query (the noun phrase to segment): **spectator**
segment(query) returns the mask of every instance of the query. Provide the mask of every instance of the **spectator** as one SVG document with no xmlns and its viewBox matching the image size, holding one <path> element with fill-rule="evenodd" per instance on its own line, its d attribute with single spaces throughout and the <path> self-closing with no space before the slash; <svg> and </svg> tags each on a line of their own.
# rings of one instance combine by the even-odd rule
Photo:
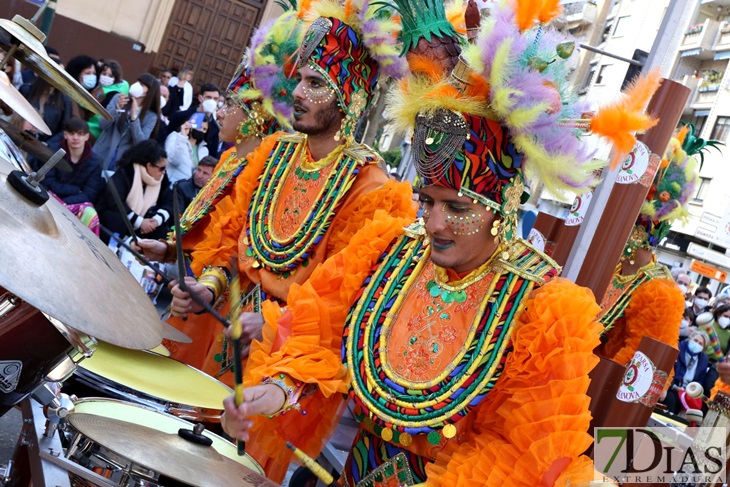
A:
<svg viewBox="0 0 730 487">
<path fill-rule="evenodd" d="M 695 318 L 699 330 L 706 332 L 710 338 L 710 345 L 706 347 L 705 353 L 712 362 L 719 361 L 728 351 L 728 347 L 730 340 L 730 306 L 726 305 L 722 305 L 709 312 L 702 313 Z M 714 339 L 719 348 L 713 342 Z"/>
<path fill-rule="evenodd" d="M 13 86 L 18 89 L 22 86 L 23 82 L 21 71 L 21 63 L 16 59 L 12 58 L 4 65 L 4 70 Z M 0 53 L 0 61 L 4 60 L 6 54 L 4 51 Z"/>
<path fill-rule="evenodd" d="M 690 277 L 686 272 L 681 272 L 676 276 L 675 281 L 685 295 L 689 292 L 690 288 L 692 282 Z"/>
<path fill-rule="evenodd" d="M 194 91 L 191 82 L 193 78 L 193 70 L 189 67 L 185 67 L 179 74 L 177 78 L 178 79 L 172 78 L 168 84 L 172 100 L 179 104 L 174 106 L 172 110 L 180 111 L 184 111 L 189 109 L 193 101 L 193 97 Z"/>
<path fill-rule="evenodd" d="M 208 127 L 208 122 L 203 121 L 200 130 L 193 127 L 191 121 L 187 121 L 180 127 L 180 131 L 173 132 L 168 135 L 165 144 L 165 149 L 168 155 L 169 168 L 167 173 L 169 178 L 172 183 L 190 178 L 194 169 L 202 158 L 207 156 L 209 152 L 206 146 L 205 137 Z"/>
<path fill-rule="evenodd" d="M 716 370 L 710 363 L 706 355 L 701 352 L 709 343 L 709 336 L 702 331 L 694 331 L 688 340 L 680 343 L 678 358 L 674 366 L 674 374 L 672 385 L 684 390 L 690 382 L 698 382 L 708 395 L 719 375 Z M 669 411 L 674 414 L 678 414 L 684 409 L 676 389 L 672 388 L 667 393 L 663 402 Z M 702 410 L 706 410 L 704 405 Z"/>
<path fill-rule="evenodd" d="M 692 304 L 689 308 L 692 314 L 692 322 L 696 327 L 696 319 L 698 315 L 706 311 L 710 311 L 709 302 L 712 297 L 712 292 L 708 288 L 704 287 L 698 287 L 695 292 Z"/>
<path fill-rule="evenodd" d="M 166 114 L 166 110 L 165 109 L 169 101 L 170 92 L 168 86 L 160 85 L 160 123 L 158 127 L 158 132 L 164 133 L 168 133 L 167 128 L 169 123 L 169 119 Z"/>
<path fill-rule="evenodd" d="M 38 139 L 44 142 L 63 131 L 64 124 L 73 116 L 73 102 L 68 96 L 57 90 L 42 78 L 36 77 L 32 84 L 28 85 L 22 86 L 20 91 L 28 101 L 41 115 L 51 131 L 51 136 L 39 132 Z"/>
<path fill-rule="evenodd" d="M 168 69 L 162 69 L 159 73 L 159 77 L 160 85 L 163 86 L 168 87 L 170 81 L 172 77 L 172 72 Z"/>
<path fill-rule="evenodd" d="M 23 80 L 23 86 L 30 86 L 38 77 L 32 69 L 28 68 L 21 71 L 21 75 Z M 54 61 L 58 65 L 63 69 L 64 66 L 60 58 L 59 52 L 54 48 L 46 45 L 46 50 L 48 57 Z"/>
<path fill-rule="evenodd" d="M 200 94 L 188 110 L 176 112 L 170 116 L 170 122 L 168 126 L 169 132 L 178 131 L 183 124 L 190 119 L 194 113 L 204 113 L 204 121 L 208 123 L 207 131 L 204 138 L 210 155 L 214 157 L 218 157 L 219 135 L 219 127 L 213 115 L 217 109 L 217 105 L 220 94 L 219 88 L 213 84 L 207 83 L 201 86 Z"/>
<path fill-rule="evenodd" d="M 66 71 L 72 78 L 78 82 L 90 93 L 97 87 L 98 81 L 96 63 L 95 59 L 86 55 L 79 55 L 69 60 L 66 66 Z M 73 115 L 82 117 L 86 121 L 90 120 L 94 114 L 74 101 L 72 101 Z"/>
<path fill-rule="evenodd" d="M 177 193 L 179 204 L 179 208 L 183 211 L 187 208 L 197 195 L 201 189 L 209 181 L 218 162 L 214 157 L 207 156 L 201 159 L 191 178 L 179 181 L 175 185 L 177 188 Z"/>
<path fill-rule="evenodd" d="M 63 149 L 67 153 L 66 158 L 71 164 L 72 172 L 65 172 L 56 167 L 50 170 L 43 181 L 43 185 L 61 199 L 65 204 L 94 203 L 103 188 L 104 182 L 101 176 L 101 160 L 92 151 L 89 142 L 90 136 L 88 123 L 79 117 L 71 117 L 63 126 L 63 137 L 58 141 L 53 141 L 48 144 L 50 148 L 54 150 Z"/>
<path fill-rule="evenodd" d="M 103 169 L 114 171 L 119 156 L 132 146 L 150 138 L 154 135 L 159 120 L 160 106 L 159 81 L 149 73 L 143 73 L 129 89 L 129 96 L 119 92 L 110 101 L 106 109 L 113 115 L 113 121 L 100 120 L 101 134 L 93 148 L 94 152 L 103 159 Z"/>
<path fill-rule="evenodd" d="M 93 95 L 102 106 L 106 107 L 113 96 L 119 93 L 128 95 L 129 89 L 129 83 L 123 79 L 123 74 L 121 66 L 117 61 L 109 60 L 103 63 L 100 69 L 99 84 L 94 91 Z M 90 131 L 95 141 L 99 136 L 101 131 L 99 126 L 99 122 L 101 118 L 99 115 L 94 115 L 89 121 Z"/>
<path fill-rule="evenodd" d="M 96 204 L 101 224 L 111 231 L 123 236 L 130 236 L 124 218 L 129 221 L 138 236 L 152 239 L 165 238 L 170 229 L 170 216 L 172 212 L 172 194 L 169 181 L 166 175 L 167 159 L 165 152 L 154 140 L 146 140 L 132 146 L 124 152 L 119 164 L 119 169 L 110 179 L 107 185 L 114 185 L 124 205 L 125 214 L 121 214 L 115 203 L 113 196 L 107 187 L 101 194 Z M 108 243 L 108 236 L 102 239 Z"/>
</svg>

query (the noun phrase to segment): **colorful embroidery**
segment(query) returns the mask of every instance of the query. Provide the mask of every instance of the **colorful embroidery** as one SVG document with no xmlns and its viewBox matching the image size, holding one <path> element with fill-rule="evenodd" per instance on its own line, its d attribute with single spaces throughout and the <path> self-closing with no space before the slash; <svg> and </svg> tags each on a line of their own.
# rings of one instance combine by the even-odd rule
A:
<svg viewBox="0 0 730 487">
<path fill-rule="evenodd" d="M 190 204 L 184 211 L 180 219 L 181 230 L 183 235 L 191 229 L 213 209 L 220 196 L 227 189 L 240 173 L 247 165 L 246 157 L 238 158 L 237 154 L 234 150 L 216 172 L 213 176 L 199 192 Z"/>
<path fill-rule="evenodd" d="M 426 477 L 423 458 L 403 448 L 384 440 L 361 428 L 356 437 L 350 454 L 344 466 L 344 485 L 350 485 L 358 487 L 369 487 L 392 486 L 396 487 L 413 485 L 425 481 Z"/>
<path fill-rule="evenodd" d="M 248 224 L 243 242 L 247 247 L 246 256 L 253 260 L 253 268 L 263 267 L 286 278 L 301 265 L 307 266 L 309 257 L 328 229 L 339 207 L 363 166 L 377 161 L 371 151 L 352 147 L 344 148 L 328 167 L 327 174 L 316 179 L 311 177 L 307 182 L 313 186 L 303 185 L 299 194 L 293 191 L 296 202 L 283 196 L 283 189 L 289 177 L 296 179 L 295 187 L 300 180 L 296 175 L 295 168 L 301 166 L 301 155 L 306 149 L 306 138 L 297 134 L 281 137 L 268 159 L 259 185 L 252 199 L 248 215 Z M 286 204 L 289 216 L 276 223 L 275 216 L 278 204 Z M 318 194 L 311 190 L 316 185 L 321 185 Z M 301 195 L 302 190 L 313 194 Z"/>
</svg>

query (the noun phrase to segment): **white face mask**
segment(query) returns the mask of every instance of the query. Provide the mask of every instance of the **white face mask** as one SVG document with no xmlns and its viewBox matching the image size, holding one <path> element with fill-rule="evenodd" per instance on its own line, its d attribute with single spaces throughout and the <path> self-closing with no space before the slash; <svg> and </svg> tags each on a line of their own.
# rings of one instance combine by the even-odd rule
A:
<svg viewBox="0 0 730 487">
<path fill-rule="evenodd" d="M 167 100 L 163 97 L 161 95 L 160 100 L 160 109 L 164 108 L 166 106 Z"/>
<path fill-rule="evenodd" d="M 105 87 L 110 86 L 115 83 L 114 82 L 114 78 L 110 76 L 102 75 L 101 75 L 99 79 L 100 86 L 101 85 Z"/>
<path fill-rule="evenodd" d="M 698 308 L 705 308 L 708 304 L 708 300 L 701 298 L 695 298 L 694 301 L 694 305 Z"/>
<path fill-rule="evenodd" d="M 96 75 L 92 74 L 82 75 L 82 83 L 84 87 L 88 89 L 92 89 L 96 86 L 97 82 L 97 78 Z"/>
<path fill-rule="evenodd" d="M 727 329 L 730 324 L 730 317 L 722 316 L 718 318 L 718 323 L 723 329 Z"/>
<path fill-rule="evenodd" d="M 681 329 L 683 329 L 687 328 L 690 324 L 689 320 L 687 319 L 682 319 L 681 322 Z"/>
<path fill-rule="evenodd" d="M 143 86 L 140 82 L 136 82 L 130 86 L 129 92 L 129 96 L 134 98 L 138 98 L 144 96 L 144 90 Z"/>
<path fill-rule="evenodd" d="M 202 107 L 204 112 L 207 113 L 211 114 L 215 112 L 217 108 L 217 100 L 207 99 L 202 102 Z"/>
<path fill-rule="evenodd" d="M 680 290 L 681 290 L 683 294 L 686 294 L 688 290 L 688 287 L 686 285 L 682 284 L 678 285 L 678 286 Z"/>
<path fill-rule="evenodd" d="M 223 108 L 224 104 L 224 102 L 222 101 L 218 101 L 217 104 L 217 108 L 219 109 Z"/>
</svg>

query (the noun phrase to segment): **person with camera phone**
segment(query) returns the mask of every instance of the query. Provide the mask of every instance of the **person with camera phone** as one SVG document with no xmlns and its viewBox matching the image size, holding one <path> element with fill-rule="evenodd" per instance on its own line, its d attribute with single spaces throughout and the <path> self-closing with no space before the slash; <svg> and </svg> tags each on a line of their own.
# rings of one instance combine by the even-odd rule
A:
<svg viewBox="0 0 730 487">
<path fill-rule="evenodd" d="M 102 131 L 92 150 L 103 160 L 103 170 L 115 171 L 119 157 L 130 147 L 152 137 L 156 130 L 160 114 L 160 104 L 159 81 L 149 73 L 144 73 L 130 87 L 128 96 L 120 92 L 112 98 L 106 108 L 113 117 L 113 121 L 101 120 L 100 125 Z"/>
</svg>

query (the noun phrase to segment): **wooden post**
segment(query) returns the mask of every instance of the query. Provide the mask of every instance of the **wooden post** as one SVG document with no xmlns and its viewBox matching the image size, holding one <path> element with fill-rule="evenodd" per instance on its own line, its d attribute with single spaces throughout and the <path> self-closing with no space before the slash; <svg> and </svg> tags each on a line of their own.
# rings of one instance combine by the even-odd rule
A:
<svg viewBox="0 0 730 487">
<path fill-rule="evenodd" d="M 628 184 L 615 184 L 608 199 L 605 209 L 601 215 L 596 234 L 592 240 L 575 282 L 591 289 L 600 303 L 612 277 L 615 267 L 619 261 L 626 243 L 648 192 L 653 175 L 652 173 L 648 186 L 644 186 L 645 181 Z M 645 134 L 638 137 L 639 141 L 646 145 L 653 157 L 661 158 L 675 130 L 690 92 L 688 88 L 671 80 L 663 79 L 660 87 L 650 101 L 647 112 L 660 119 L 659 123 Z"/>
</svg>

